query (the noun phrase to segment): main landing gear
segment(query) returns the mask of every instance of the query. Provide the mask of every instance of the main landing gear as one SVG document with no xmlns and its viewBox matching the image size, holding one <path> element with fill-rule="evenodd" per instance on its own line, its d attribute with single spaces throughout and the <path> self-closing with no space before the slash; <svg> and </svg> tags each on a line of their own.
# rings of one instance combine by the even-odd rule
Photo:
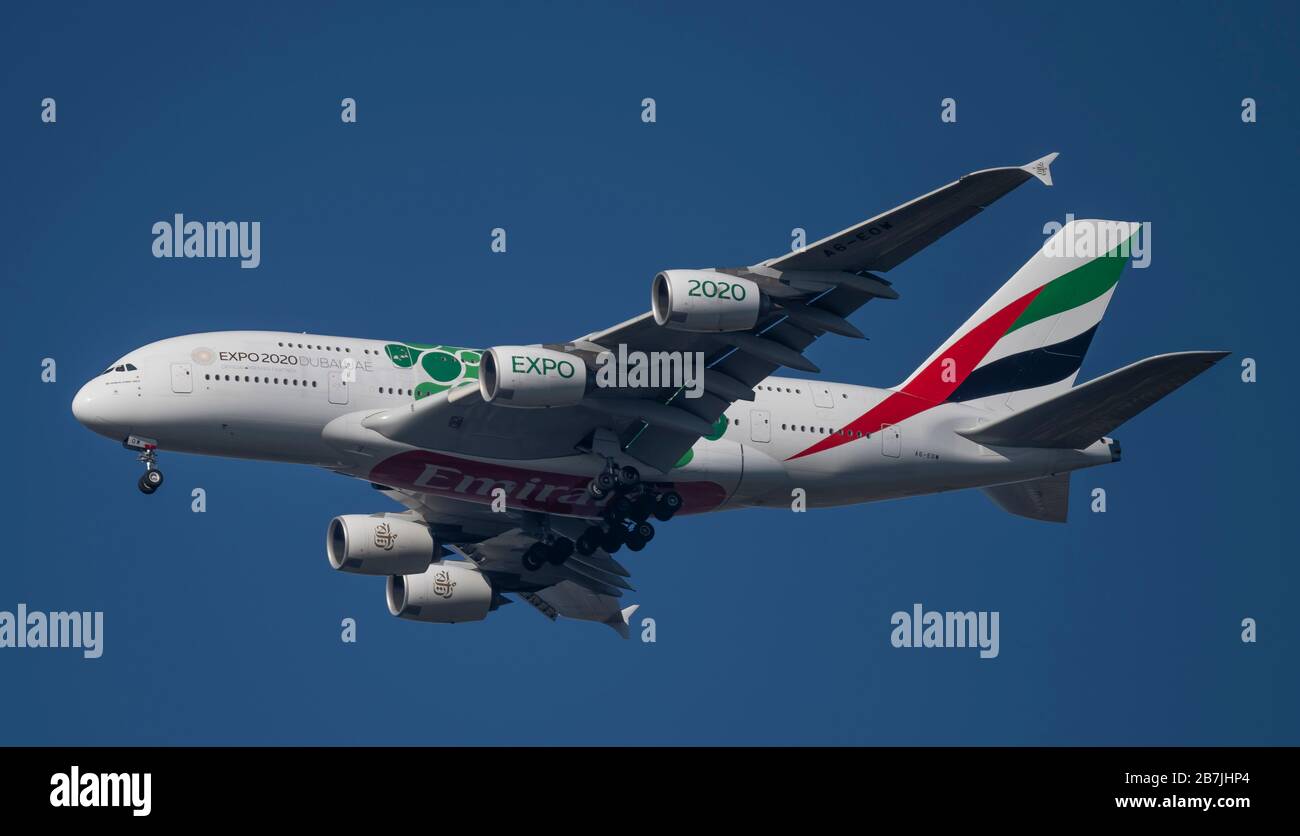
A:
<svg viewBox="0 0 1300 836">
<path fill-rule="evenodd" d="M 522 558 L 523 565 L 529 571 L 537 571 L 547 562 L 560 566 L 573 552 L 575 548 L 574 542 L 567 538 L 559 537 L 549 543 L 539 541 L 531 546 L 525 552 Z"/>
<path fill-rule="evenodd" d="M 523 567 L 528 571 L 538 571 L 546 564 L 561 565 L 574 553 L 587 557 L 600 548 L 612 554 L 625 545 L 632 551 L 640 552 L 655 537 L 655 528 L 648 520 L 652 517 L 660 521 L 670 520 L 682 507 L 683 499 L 676 491 L 656 491 L 641 481 L 640 475 L 636 468 L 629 466 L 620 467 L 610 461 L 605 469 L 589 482 L 587 490 L 595 500 L 606 500 L 602 523 L 589 526 L 576 541 L 558 536 L 534 543 L 522 556 Z"/>
<path fill-rule="evenodd" d="M 647 520 L 652 516 L 661 521 L 668 521 L 683 505 L 682 497 L 676 491 L 656 492 L 641 481 L 639 472 L 632 466 L 617 466 L 611 459 L 605 469 L 588 484 L 588 491 L 595 500 L 608 499 L 603 515 L 605 522 L 587 528 L 574 545 L 578 554 L 586 556 L 600 549 L 612 554 L 624 545 L 634 552 L 640 552 L 655 537 L 655 529 Z"/>
<path fill-rule="evenodd" d="M 138 481 L 138 487 L 141 492 L 147 495 L 152 494 L 163 484 L 164 478 L 162 471 L 157 467 L 157 445 L 155 441 L 134 436 L 130 436 L 124 441 L 123 446 L 130 450 L 138 451 L 137 461 L 143 462 L 146 469 Z"/>
</svg>

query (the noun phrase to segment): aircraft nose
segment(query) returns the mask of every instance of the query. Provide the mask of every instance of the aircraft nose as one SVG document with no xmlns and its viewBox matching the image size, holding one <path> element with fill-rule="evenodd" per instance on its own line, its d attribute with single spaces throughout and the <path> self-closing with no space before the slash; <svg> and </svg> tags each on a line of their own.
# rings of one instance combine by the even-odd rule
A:
<svg viewBox="0 0 1300 836">
<path fill-rule="evenodd" d="M 98 425 L 104 423 L 94 411 L 94 396 L 91 391 L 92 387 L 91 383 L 87 383 L 80 388 L 72 403 L 72 411 L 76 420 L 83 425 L 93 430 Z"/>
<path fill-rule="evenodd" d="M 85 427 L 101 435 L 111 438 L 120 438 L 129 432 L 130 417 L 124 413 L 124 405 L 121 400 L 122 396 L 105 387 L 102 382 L 93 380 L 82 386 L 74 398 L 71 407 L 75 419 Z"/>
</svg>

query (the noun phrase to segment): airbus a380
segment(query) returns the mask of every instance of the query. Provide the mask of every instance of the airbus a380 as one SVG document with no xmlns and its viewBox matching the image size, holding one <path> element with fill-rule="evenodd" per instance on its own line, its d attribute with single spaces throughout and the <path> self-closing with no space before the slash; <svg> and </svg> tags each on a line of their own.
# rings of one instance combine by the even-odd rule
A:
<svg viewBox="0 0 1300 836">
<path fill-rule="evenodd" d="M 327 526 L 326 553 L 335 570 L 385 577 L 388 610 L 403 619 L 443 623 L 481 620 L 515 595 L 552 619 L 562 616 L 608 624 L 626 638 L 633 607 L 621 606 L 630 574 L 612 554 L 643 549 L 654 536 L 654 521 L 746 507 L 789 508 L 798 489 L 811 509 L 976 487 L 1013 515 L 1065 522 L 1071 472 L 1120 460 L 1112 430 L 1226 356 L 1226 351 L 1195 351 L 1153 356 L 1075 387 L 1078 370 L 1124 267 L 1138 223 L 1070 221 L 904 381 L 886 389 L 773 375 L 781 367 L 817 373 L 804 351 L 821 335 L 863 336 L 847 317 L 869 301 L 899 298 L 882 276 L 1030 178 L 1051 185 L 1052 154 L 1028 165 L 981 170 L 806 247 L 747 267 L 665 270 L 651 281 L 651 312 L 565 343 L 480 349 L 305 334 L 241 331 L 193 334 L 150 343 L 120 358 L 80 390 L 71 406 L 78 422 L 137 451 L 146 468 L 138 486 L 150 494 L 162 484 L 159 450 L 315 465 L 368 481 L 408 510 L 336 517 Z M 671 385 L 600 386 L 596 369 L 618 350 L 669 358 L 704 355 L 702 391 Z"/>
</svg>

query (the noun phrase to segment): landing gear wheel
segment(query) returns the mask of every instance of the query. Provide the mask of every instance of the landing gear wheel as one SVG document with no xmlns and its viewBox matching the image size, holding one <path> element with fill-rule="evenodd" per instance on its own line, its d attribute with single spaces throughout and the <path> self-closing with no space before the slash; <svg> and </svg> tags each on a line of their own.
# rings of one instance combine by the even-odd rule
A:
<svg viewBox="0 0 1300 836">
<path fill-rule="evenodd" d="M 573 541 L 566 538 L 560 538 L 549 546 L 547 558 L 551 564 L 558 566 L 562 565 L 575 550 L 575 545 Z"/>
<path fill-rule="evenodd" d="M 654 515 L 660 521 L 668 521 L 680 510 L 683 504 L 682 496 L 674 491 L 668 491 L 660 496 L 655 506 Z"/>
<path fill-rule="evenodd" d="M 651 493 L 644 493 L 632 502 L 632 509 L 629 516 L 633 521 L 640 523 L 645 521 L 654 511 L 656 503 L 656 499 Z"/>
<path fill-rule="evenodd" d="M 617 484 L 617 480 L 614 474 L 608 471 L 602 471 L 595 479 L 596 484 L 602 489 L 607 492 L 615 488 Z"/>
<path fill-rule="evenodd" d="M 607 532 L 602 533 L 601 546 L 607 553 L 612 554 L 618 551 L 623 544 L 625 533 L 622 528 L 617 526 L 612 528 Z"/>
<path fill-rule="evenodd" d="M 145 472 L 138 482 L 139 489 L 146 494 L 152 494 L 161 486 L 164 480 L 163 474 L 156 466 L 158 456 L 157 451 L 157 443 L 153 440 L 129 435 L 122 445 L 127 449 L 137 452 L 137 460 L 145 465 Z"/>
<path fill-rule="evenodd" d="M 633 530 L 636 535 L 645 543 L 649 543 L 655 537 L 655 530 L 653 526 L 646 522 L 640 522 Z"/>
<path fill-rule="evenodd" d="M 624 495 L 616 495 L 610 502 L 607 507 L 607 511 L 613 518 L 616 522 L 625 518 L 629 517 L 633 509 L 633 502 Z"/>
<path fill-rule="evenodd" d="M 628 532 L 626 539 L 629 550 L 634 552 L 638 552 L 645 548 L 647 542 L 636 531 Z"/>
<path fill-rule="evenodd" d="M 522 561 L 525 569 L 531 572 L 539 570 L 547 559 L 549 551 L 544 543 L 535 543 L 523 554 Z"/>
<path fill-rule="evenodd" d="M 619 470 L 618 479 L 620 484 L 624 487 L 629 487 L 634 486 L 640 482 L 640 473 L 635 467 L 629 466 L 624 466 Z"/>
<path fill-rule="evenodd" d="M 608 494 L 609 490 L 600 486 L 598 480 L 594 479 L 587 486 L 588 493 L 595 499 L 599 501 L 605 498 Z"/>
<path fill-rule="evenodd" d="M 603 533 L 599 527 L 591 526 L 580 536 L 575 545 L 575 549 L 580 556 L 589 556 L 595 552 L 600 546 Z"/>
</svg>

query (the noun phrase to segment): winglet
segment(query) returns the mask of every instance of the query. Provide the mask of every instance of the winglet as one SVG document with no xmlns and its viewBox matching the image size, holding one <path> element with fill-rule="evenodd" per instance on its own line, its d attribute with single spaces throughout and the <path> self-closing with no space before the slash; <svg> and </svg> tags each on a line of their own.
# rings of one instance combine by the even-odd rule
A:
<svg viewBox="0 0 1300 836">
<path fill-rule="evenodd" d="M 1051 176 L 1050 166 L 1059 155 L 1059 152 L 1053 152 L 1020 168 L 1037 178 L 1047 186 L 1052 186 L 1053 182 Z"/>
<path fill-rule="evenodd" d="M 610 616 L 605 622 L 618 633 L 624 639 L 630 639 L 630 633 L 629 626 L 631 617 L 639 607 L 639 604 L 634 604 L 623 609 L 619 612 Z"/>
</svg>

